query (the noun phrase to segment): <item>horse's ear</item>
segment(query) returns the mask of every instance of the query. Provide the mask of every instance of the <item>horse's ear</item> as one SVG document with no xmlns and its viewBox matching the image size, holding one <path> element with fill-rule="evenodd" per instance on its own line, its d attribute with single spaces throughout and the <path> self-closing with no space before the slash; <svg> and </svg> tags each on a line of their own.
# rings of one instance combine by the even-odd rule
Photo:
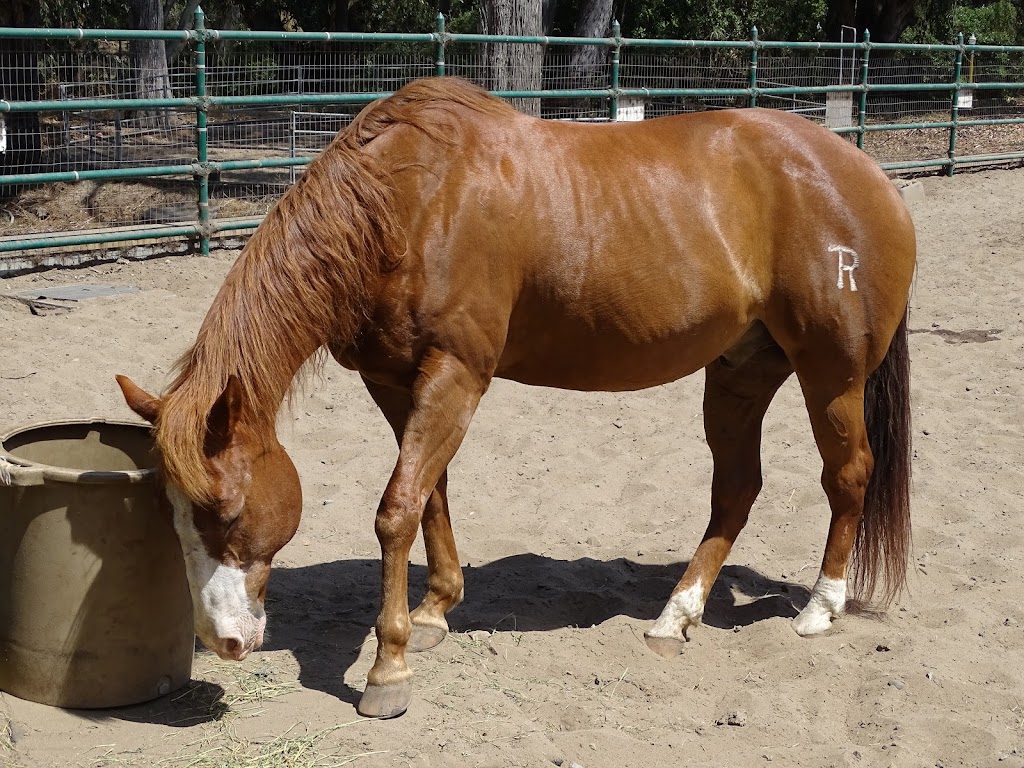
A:
<svg viewBox="0 0 1024 768">
<path fill-rule="evenodd" d="M 138 415 L 150 423 L 154 424 L 159 415 L 162 403 L 159 399 L 145 392 L 127 377 L 119 374 L 116 378 L 128 406 Z"/>
<path fill-rule="evenodd" d="M 237 377 L 233 374 L 229 376 L 224 390 L 212 407 L 207 418 L 207 426 L 206 447 L 208 456 L 218 453 L 229 445 L 233 436 L 242 411 L 243 403 L 243 394 L 241 384 Z"/>
</svg>

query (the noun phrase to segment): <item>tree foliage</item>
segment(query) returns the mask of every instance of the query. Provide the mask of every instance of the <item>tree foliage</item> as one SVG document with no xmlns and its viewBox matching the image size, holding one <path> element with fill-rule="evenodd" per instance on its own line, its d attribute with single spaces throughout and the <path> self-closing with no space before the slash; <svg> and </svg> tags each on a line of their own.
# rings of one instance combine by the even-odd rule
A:
<svg viewBox="0 0 1024 768">
<path fill-rule="evenodd" d="M 953 9 L 951 32 L 960 31 L 977 36 L 978 43 L 997 45 L 1013 45 L 1021 39 L 1022 20 L 1024 22 L 1024 8 L 1019 8 L 1009 0 L 998 0 L 997 2 L 977 7 L 960 6 Z"/>
<path fill-rule="evenodd" d="M 118 29 L 131 27 L 131 6 L 123 0 L 43 0 L 40 4 L 41 20 L 44 25 L 50 27 L 94 27 Z"/>
<path fill-rule="evenodd" d="M 680 0 L 648 0 L 642 3 L 635 0 L 620 0 L 618 12 L 624 35 L 639 37 L 664 37 L 684 39 L 711 39 L 715 40 L 748 39 L 752 26 L 757 26 L 761 37 L 766 39 L 814 40 L 820 38 L 819 27 L 824 18 L 827 0 Z"/>
<path fill-rule="evenodd" d="M 613 0 L 613 16 L 620 21 L 625 36 L 702 39 L 745 39 L 756 24 L 763 39 L 816 40 L 837 39 L 840 24 L 870 29 L 874 40 L 902 40 L 906 42 L 950 42 L 958 31 L 976 34 L 980 43 L 1024 44 L 1024 0 L 765 0 Z M 209 26 L 227 28 L 421 32 L 433 29 L 438 11 L 444 12 L 450 32 L 480 32 L 485 0 L 204 0 Z M 49 26 L 85 26 L 124 28 L 131 25 L 130 3 L 119 0 L 41 0 L 42 23 Z M 594 0 L 543 0 L 544 32 L 568 36 L 577 32 Z M 165 0 L 166 25 L 184 29 L 190 22 L 194 0 Z"/>
</svg>

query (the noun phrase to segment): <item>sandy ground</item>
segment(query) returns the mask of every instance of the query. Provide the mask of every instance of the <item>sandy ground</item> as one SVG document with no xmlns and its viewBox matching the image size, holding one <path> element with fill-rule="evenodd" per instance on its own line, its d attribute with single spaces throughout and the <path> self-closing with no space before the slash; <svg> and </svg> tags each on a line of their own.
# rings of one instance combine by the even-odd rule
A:
<svg viewBox="0 0 1024 768">
<path fill-rule="evenodd" d="M 269 593 L 270 635 L 265 649 L 235 666 L 200 652 L 189 689 L 146 706 L 103 712 L 60 711 L 0 694 L 0 764 L 29 766 L 306 766 L 354 763 L 369 766 L 761 766 L 1024 766 L 1024 647 L 1022 593 L 1024 455 L 1024 169 L 925 180 L 927 199 L 913 208 L 920 236 L 920 265 L 911 312 L 915 423 L 914 548 L 910 594 L 881 618 L 845 616 L 827 635 L 801 640 L 789 626 L 816 575 L 828 520 L 817 456 L 798 389 L 791 381 L 778 396 L 765 422 L 765 487 L 685 653 L 668 662 L 651 654 L 641 633 L 660 610 L 707 523 L 711 465 L 701 423 L 702 376 L 637 394 L 577 394 L 496 382 L 451 469 L 451 506 L 466 577 L 466 602 L 450 615 L 453 635 L 430 653 L 414 656 L 416 698 L 405 717 L 386 722 L 360 720 L 353 707 L 373 657 L 378 571 L 371 517 L 396 455 L 392 436 L 354 375 L 334 366 L 282 422 L 281 433 L 302 474 L 306 497 L 303 525 L 278 560 Z M 181 258 L 21 277 L 0 282 L 2 292 L 45 283 L 108 283 L 138 286 L 137 294 L 90 301 L 74 312 L 37 318 L 19 304 L 1 303 L 0 418 L 5 426 L 61 417 L 128 416 L 112 377 L 122 371 L 153 391 L 166 384 L 169 364 L 190 342 L 235 252 L 209 258 Z M 422 588 L 425 558 L 418 544 L 411 569 L 417 599 Z"/>
</svg>

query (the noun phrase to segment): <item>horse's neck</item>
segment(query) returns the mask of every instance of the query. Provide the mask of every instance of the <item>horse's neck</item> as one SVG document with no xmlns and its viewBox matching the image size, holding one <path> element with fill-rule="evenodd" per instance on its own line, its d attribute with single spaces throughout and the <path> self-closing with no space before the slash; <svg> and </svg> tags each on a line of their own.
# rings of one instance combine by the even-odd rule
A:
<svg viewBox="0 0 1024 768">
<path fill-rule="evenodd" d="M 299 291 L 289 287 L 270 270 L 261 270 L 258 279 L 246 272 L 247 265 L 240 262 L 226 281 L 209 312 L 190 355 L 183 378 L 202 388 L 212 381 L 221 387 L 231 374 L 239 378 L 245 397 L 248 414 L 253 421 L 273 424 L 280 406 L 306 362 L 329 340 L 330 319 L 321 316 L 331 304 L 331 296 L 318 296 L 314 286 L 323 286 L 324 282 L 311 275 L 306 286 Z"/>
<path fill-rule="evenodd" d="M 307 168 L 301 180 L 285 194 L 257 229 L 229 274 L 203 324 L 196 348 L 208 358 L 213 370 L 202 371 L 207 380 L 226 381 L 228 375 L 235 373 L 249 394 L 256 414 L 273 417 L 304 364 L 325 344 L 343 348 L 351 344 L 365 324 L 383 265 L 396 253 L 400 230 L 392 208 L 390 183 L 355 148 L 336 144 Z M 333 210 L 327 215 L 324 201 L 330 201 Z"/>
</svg>

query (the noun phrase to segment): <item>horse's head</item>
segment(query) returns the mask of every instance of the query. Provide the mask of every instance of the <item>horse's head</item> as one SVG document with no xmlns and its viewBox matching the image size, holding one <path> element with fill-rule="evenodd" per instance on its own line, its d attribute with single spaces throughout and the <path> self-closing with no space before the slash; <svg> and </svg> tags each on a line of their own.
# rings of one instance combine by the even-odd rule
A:
<svg viewBox="0 0 1024 768">
<path fill-rule="evenodd" d="M 190 484 L 175 477 L 163 455 L 165 492 L 173 508 L 174 525 L 182 547 L 194 610 L 195 632 L 206 646 L 225 659 L 241 660 L 262 644 L 266 620 L 264 600 L 273 555 L 291 539 L 298 526 L 302 504 L 300 484 L 295 467 L 275 436 L 253 434 L 240 423 L 244 398 L 238 379 L 232 376 L 207 416 L 202 443 L 202 468 L 210 482 L 209 499 L 197 501 L 185 493 Z M 147 394 L 124 376 L 117 379 L 129 407 L 148 422 L 159 425 L 165 401 Z"/>
</svg>

